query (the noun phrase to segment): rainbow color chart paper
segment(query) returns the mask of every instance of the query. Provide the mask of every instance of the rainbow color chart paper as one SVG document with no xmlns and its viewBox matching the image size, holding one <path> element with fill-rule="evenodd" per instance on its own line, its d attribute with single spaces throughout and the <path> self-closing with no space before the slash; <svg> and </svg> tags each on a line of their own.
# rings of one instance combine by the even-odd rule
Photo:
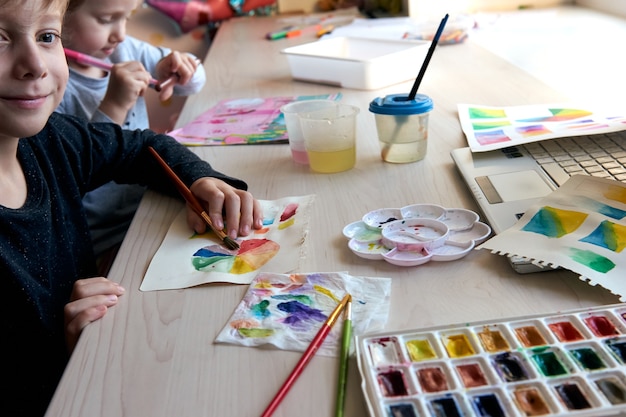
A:
<svg viewBox="0 0 626 417">
<path fill-rule="evenodd" d="M 579 274 L 592 285 L 598 284 L 619 296 L 622 301 L 626 298 L 626 201 L 626 184 L 612 180 L 580 175 L 575 175 L 557 190 L 540 200 L 538 204 L 530 208 L 516 224 L 502 233 L 493 237 L 478 247 L 478 249 L 489 249 L 494 253 L 511 256 L 519 256 L 527 258 L 537 264 L 563 267 Z"/>
<path fill-rule="evenodd" d="M 566 416 L 591 417 L 624 415 L 626 411 L 626 305 L 619 304 L 545 315 L 529 316 L 444 326 L 391 333 L 370 334 L 356 337 L 358 365 L 364 381 L 362 385 L 371 417 L 491 417 Z"/>
<path fill-rule="evenodd" d="M 206 283 L 223 282 L 242 284 L 249 284 L 261 270 L 270 270 L 285 273 L 296 270 L 303 255 L 305 239 L 307 233 L 311 206 L 314 200 L 314 196 L 286 197 L 275 201 L 260 200 L 264 217 L 262 229 L 253 231 L 249 236 L 237 240 L 241 249 L 233 250 L 226 249 L 212 231 L 199 236 L 189 229 L 186 220 L 186 208 L 183 208 L 172 224 L 151 262 L 139 290 L 147 291 L 185 288 Z"/>
<path fill-rule="evenodd" d="M 585 106 L 579 106 L 571 104 L 553 104 L 500 107 L 466 104 L 458 104 L 459 118 L 469 146 L 473 152 L 483 152 L 553 138 L 585 135 L 612 132 L 626 129 L 626 108 L 621 109 L 591 109 Z"/>
<path fill-rule="evenodd" d="M 244 297 L 215 341 L 248 346 L 272 345 L 282 350 L 305 351 L 328 316 L 347 293 L 352 295 L 353 331 L 358 334 L 381 330 L 387 322 L 390 302 L 391 279 L 387 278 L 351 276 L 346 273 L 332 272 L 297 274 L 276 274 L 263 272 L 255 277 Z M 317 353 L 327 356 L 337 356 L 339 352 L 338 345 L 341 341 L 342 317 L 334 326 Z"/>
</svg>

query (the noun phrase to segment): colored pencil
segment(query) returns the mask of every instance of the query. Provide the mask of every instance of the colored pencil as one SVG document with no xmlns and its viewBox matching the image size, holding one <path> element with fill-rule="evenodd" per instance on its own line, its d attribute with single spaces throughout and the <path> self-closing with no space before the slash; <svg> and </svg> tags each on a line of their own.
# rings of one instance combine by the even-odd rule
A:
<svg viewBox="0 0 626 417">
<path fill-rule="evenodd" d="M 175 82 L 178 78 L 178 74 L 174 73 L 173 73 L 165 80 L 159 83 L 155 86 L 156 91 L 160 91 L 166 87 L 170 84 Z"/>
<path fill-rule="evenodd" d="M 216 228 L 213 224 L 208 214 L 204 209 L 199 201 L 191 191 L 161 157 L 154 148 L 150 147 L 148 149 L 167 174 L 183 197 L 192 208 L 205 222 L 222 241 L 227 248 L 232 250 L 239 249 L 239 244 L 234 240 L 227 236 L 223 231 Z"/>
<path fill-rule="evenodd" d="M 293 30 L 288 31 L 286 35 L 287 38 L 291 38 L 300 36 L 304 34 L 312 31 L 316 32 L 322 29 L 322 26 L 319 24 L 315 24 L 317 25 L 313 25 L 300 28 L 297 28 Z"/>
<path fill-rule="evenodd" d="M 294 30 L 298 27 L 295 26 L 289 26 L 279 30 L 267 33 L 266 35 L 266 39 L 271 40 L 276 40 L 286 38 L 288 33 L 293 30 Z"/>
<path fill-rule="evenodd" d="M 271 416 L 281 402 L 284 397 L 293 385 L 296 380 L 300 375 L 305 367 L 313 357 L 324 341 L 342 311 L 351 299 L 351 295 L 347 294 L 329 316 L 312 341 L 276 395 L 262 414 L 262 417 L 267 417 Z"/>
<path fill-rule="evenodd" d="M 414 99 L 420 84 L 439 40 L 449 17 L 447 13 L 441 21 L 436 33 L 431 42 L 431 44 L 413 86 L 408 97 L 409 102 Z"/>
<path fill-rule="evenodd" d="M 349 352 L 352 334 L 352 304 L 351 297 L 345 308 L 340 359 L 337 393 L 336 409 L 335 414 L 336 417 L 343 417 L 344 413 L 345 397 L 346 393 Z"/>
<path fill-rule="evenodd" d="M 110 72 L 114 64 L 93 57 L 88 55 L 77 52 L 67 48 L 64 48 L 64 50 L 66 57 L 80 64 L 92 66 Z M 151 77 L 150 82 L 150 86 L 153 87 L 159 91 L 158 87 L 159 81 Z"/>
</svg>

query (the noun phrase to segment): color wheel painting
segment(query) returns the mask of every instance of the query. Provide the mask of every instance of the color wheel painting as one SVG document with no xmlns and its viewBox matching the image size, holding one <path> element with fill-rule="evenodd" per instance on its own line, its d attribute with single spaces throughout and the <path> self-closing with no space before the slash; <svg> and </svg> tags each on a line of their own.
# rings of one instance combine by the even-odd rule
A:
<svg viewBox="0 0 626 417">
<path fill-rule="evenodd" d="M 528 210 L 514 226 L 489 240 L 479 247 L 504 255 L 525 257 L 538 264 L 564 267 L 579 274 L 592 285 L 598 284 L 620 296 L 622 301 L 626 300 L 626 259 L 624 255 L 626 247 L 626 184 L 616 181 L 580 175 L 572 177 L 561 187 L 540 201 L 538 205 Z"/>
<path fill-rule="evenodd" d="M 196 234 L 189 229 L 186 222 L 186 209 L 182 210 L 171 225 L 163 242 L 151 262 L 139 290 L 146 291 L 183 288 L 214 282 L 229 282 L 247 285 L 262 269 L 287 273 L 298 268 L 302 256 L 314 195 L 301 197 L 289 197 L 273 201 L 260 200 L 264 215 L 263 228 L 255 231 L 247 237 L 238 239 L 240 249 L 230 250 L 223 246 L 211 231 L 201 235 Z"/>
<path fill-rule="evenodd" d="M 458 104 L 458 110 L 460 121 L 468 143 L 473 152 L 481 152 L 553 138 L 612 132 L 626 129 L 626 109 L 597 109 L 591 110 L 584 107 L 570 104 L 555 104 L 505 107 L 497 107 L 463 104 Z"/>
<path fill-rule="evenodd" d="M 270 345 L 283 350 L 304 351 L 329 315 L 346 293 L 351 293 L 353 300 L 353 332 L 358 335 L 382 329 L 388 319 L 391 282 L 389 278 L 357 277 L 342 273 L 277 274 L 262 272 L 255 277 L 242 300 L 216 339 L 216 342 L 253 346 Z M 335 356 L 339 353 L 338 344 L 341 338 L 342 317 L 334 326 L 317 353 L 326 356 Z"/>
<path fill-rule="evenodd" d="M 225 273 L 238 274 L 244 274 L 249 272 L 253 272 L 259 269 L 278 253 L 280 247 L 277 243 L 267 239 L 249 239 L 241 242 L 240 249 L 233 251 L 226 248 L 220 245 L 212 245 L 201 248 L 193 254 L 192 263 L 196 270 L 206 272 L 217 271 Z"/>
</svg>

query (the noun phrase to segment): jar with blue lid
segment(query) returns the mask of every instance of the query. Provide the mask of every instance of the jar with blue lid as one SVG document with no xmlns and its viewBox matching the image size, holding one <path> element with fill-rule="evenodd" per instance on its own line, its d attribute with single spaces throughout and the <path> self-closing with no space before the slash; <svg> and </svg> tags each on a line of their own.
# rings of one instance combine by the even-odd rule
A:
<svg viewBox="0 0 626 417">
<path fill-rule="evenodd" d="M 392 163 L 407 163 L 421 160 L 426 156 L 428 133 L 428 123 L 429 115 L 433 108 L 433 101 L 429 96 L 422 94 L 416 94 L 413 100 L 409 100 L 409 94 L 394 94 L 373 99 L 368 108 L 375 116 L 376 126 L 381 149 L 381 156 L 384 161 Z"/>
</svg>

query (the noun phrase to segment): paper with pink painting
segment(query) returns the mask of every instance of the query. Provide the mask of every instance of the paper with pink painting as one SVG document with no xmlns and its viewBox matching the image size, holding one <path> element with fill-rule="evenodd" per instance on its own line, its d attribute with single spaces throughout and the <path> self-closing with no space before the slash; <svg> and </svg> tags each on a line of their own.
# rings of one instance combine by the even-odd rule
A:
<svg viewBox="0 0 626 417">
<path fill-rule="evenodd" d="M 251 235 L 237 240 L 241 247 L 236 250 L 228 250 L 212 231 L 199 235 L 190 230 L 186 221 L 186 208 L 182 209 L 170 227 L 162 243 L 152 260 L 139 290 L 147 291 L 185 288 L 208 283 L 225 282 L 240 284 L 249 284 L 260 271 L 269 271 L 281 273 L 288 273 L 297 269 L 304 254 L 310 211 L 314 199 L 314 195 L 304 196 L 288 197 L 272 201 L 260 200 L 264 213 L 263 229 L 254 231 Z"/>
<path fill-rule="evenodd" d="M 553 138 L 578 136 L 614 132 L 626 129 L 626 107 L 614 108 L 605 108 L 598 106 L 583 106 L 570 103 L 511 106 L 491 106 L 468 104 L 458 104 L 458 112 L 461 125 L 469 146 L 473 152 L 481 152 L 499 149 Z"/>
<path fill-rule="evenodd" d="M 283 350 L 304 351 L 330 314 L 344 296 L 349 293 L 352 297 L 352 314 L 353 334 L 358 335 L 383 330 L 388 318 L 390 305 L 391 278 L 353 276 L 343 272 L 331 272 L 292 274 L 278 274 L 262 272 L 254 278 L 242 300 L 223 329 L 217 337 L 216 342 L 236 344 L 253 347 L 257 346 L 270 345 Z M 338 356 L 343 318 L 343 314 L 332 329 L 317 353 L 326 356 Z"/>
<path fill-rule="evenodd" d="M 231 99 L 223 100 L 183 127 L 167 133 L 184 145 L 191 146 L 262 144 L 288 143 L 288 137 L 284 117 L 280 110 L 282 106 L 291 102 L 300 100 L 323 99 L 340 100 L 342 93 L 333 94 L 298 96 L 270 97 L 263 98 L 259 97 Z"/>
</svg>

